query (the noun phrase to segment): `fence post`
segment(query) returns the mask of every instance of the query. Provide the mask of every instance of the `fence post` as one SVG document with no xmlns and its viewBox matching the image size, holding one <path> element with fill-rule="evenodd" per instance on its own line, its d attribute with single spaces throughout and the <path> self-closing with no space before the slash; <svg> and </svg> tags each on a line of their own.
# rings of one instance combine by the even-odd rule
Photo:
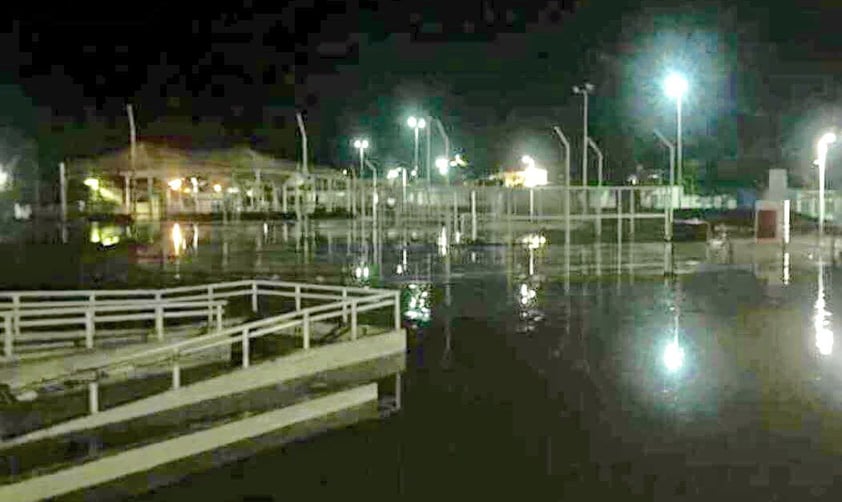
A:
<svg viewBox="0 0 842 502">
<path fill-rule="evenodd" d="M 347 288 L 343 287 L 342 290 L 342 320 L 343 324 L 348 322 L 348 311 L 347 304 L 348 292 Z"/>
<path fill-rule="evenodd" d="M 394 296 L 394 329 L 398 331 L 401 327 L 401 320 L 400 297 L 400 293 L 395 291 Z"/>
<path fill-rule="evenodd" d="M 88 384 L 89 398 L 89 414 L 95 414 L 99 412 L 99 404 L 98 385 L 98 381 L 93 381 Z"/>
<path fill-rule="evenodd" d="M 249 329 L 245 328 L 242 333 L 242 368 L 248 368 L 250 363 L 249 358 L 249 347 L 250 343 L 249 336 Z"/>
<path fill-rule="evenodd" d="M 258 312 L 258 286 L 256 280 L 252 282 L 252 299 L 251 297 L 252 309 L 254 313 Z"/>
<path fill-rule="evenodd" d="M 351 339 L 356 341 L 357 337 L 357 321 L 358 323 L 357 314 L 357 300 L 353 300 L 351 303 Z"/>
<path fill-rule="evenodd" d="M 13 331 L 15 338 L 18 338 L 20 334 L 20 296 L 16 294 L 12 296 L 13 302 Z"/>
<path fill-rule="evenodd" d="M 87 349 L 91 349 L 95 346 L 93 340 L 95 327 L 94 322 L 95 295 L 91 294 L 89 297 L 89 304 L 85 314 L 85 343 Z"/>
<path fill-rule="evenodd" d="M 302 299 L 301 298 L 301 286 L 296 284 L 295 289 L 295 309 L 296 311 L 301 310 Z"/>
<path fill-rule="evenodd" d="M 172 390 L 179 389 L 181 385 L 181 371 L 180 367 L 179 354 L 178 350 L 175 350 L 173 356 L 172 381 Z"/>
<path fill-rule="evenodd" d="M 223 327 L 222 318 L 222 306 L 223 305 L 220 304 L 216 305 L 216 323 L 217 331 L 222 331 Z"/>
<path fill-rule="evenodd" d="M 477 217 L 476 196 L 477 194 L 475 190 L 471 190 L 471 238 L 472 242 L 477 240 Z"/>
<path fill-rule="evenodd" d="M 621 244 L 622 240 L 623 223 L 622 222 L 623 215 L 622 210 L 622 190 L 618 189 L 616 193 L 617 193 L 616 201 L 617 207 L 617 239 L 618 245 Z"/>
<path fill-rule="evenodd" d="M 306 350 L 310 348 L 310 315 L 309 311 L 304 311 L 302 328 L 303 332 L 303 348 Z"/>
<path fill-rule="evenodd" d="M 8 358 L 12 357 L 13 353 L 13 345 L 14 335 L 12 331 L 12 317 L 6 313 L 4 316 L 4 356 Z"/>
<path fill-rule="evenodd" d="M 213 307 L 212 303 L 213 303 L 214 290 L 213 285 L 209 285 L 207 289 L 208 314 L 207 319 L 209 329 L 213 319 Z"/>
<path fill-rule="evenodd" d="M 400 372 L 395 374 L 395 404 L 396 410 L 400 410 L 402 406 L 402 389 L 401 376 Z"/>
<path fill-rule="evenodd" d="M 157 337 L 159 341 L 163 341 L 164 337 L 164 316 L 162 300 L 162 296 L 161 292 L 156 292 L 155 297 L 156 304 L 155 311 L 155 321 L 156 331 Z"/>
</svg>

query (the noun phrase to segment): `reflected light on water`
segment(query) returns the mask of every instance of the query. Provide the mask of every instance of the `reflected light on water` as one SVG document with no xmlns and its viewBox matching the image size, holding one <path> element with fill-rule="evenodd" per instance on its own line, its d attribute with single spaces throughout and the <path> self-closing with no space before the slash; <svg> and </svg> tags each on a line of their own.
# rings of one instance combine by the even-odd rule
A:
<svg viewBox="0 0 842 502">
<path fill-rule="evenodd" d="M 530 288 L 527 284 L 521 284 L 519 292 L 519 298 L 521 305 L 525 306 L 532 302 L 537 297 L 537 293 L 535 289 Z"/>
<path fill-rule="evenodd" d="M 790 275 L 790 253 L 785 251 L 783 258 L 783 272 L 782 276 L 784 285 L 789 285 L 791 276 Z"/>
<path fill-rule="evenodd" d="M 815 310 L 813 321 L 815 333 L 815 345 L 821 355 L 828 355 L 832 354 L 834 341 L 834 335 L 830 327 L 830 317 L 831 313 L 826 309 L 826 304 L 823 275 L 823 263 L 819 262 L 818 285 L 817 297 L 814 308 Z"/>
<path fill-rule="evenodd" d="M 186 243 L 179 223 L 174 223 L 171 230 L 171 239 L 173 250 L 175 256 L 179 256 L 186 248 Z"/>
<path fill-rule="evenodd" d="M 663 355 L 663 363 L 669 373 L 674 373 L 681 369 L 684 363 L 685 354 L 683 349 L 679 344 L 678 340 L 672 340 L 665 348 Z"/>
<path fill-rule="evenodd" d="M 441 256 L 445 256 L 447 253 L 448 240 L 446 227 L 443 226 L 437 240 L 438 249 Z"/>
<path fill-rule="evenodd" d="M 405 310 L 405 317 L 411 320 L 425 322 L 430 320 L 430 300 L 429 291 L 426 287 L 416 284 L 408 284 L 408 294 L 409 296 L 407 306 Z"/>
</svg>

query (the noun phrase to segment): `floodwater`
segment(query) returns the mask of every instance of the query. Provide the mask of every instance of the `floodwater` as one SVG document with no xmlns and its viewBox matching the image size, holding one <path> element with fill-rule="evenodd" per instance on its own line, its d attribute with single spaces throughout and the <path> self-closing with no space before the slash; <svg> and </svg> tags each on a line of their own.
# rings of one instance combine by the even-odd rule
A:
<svg viewBox="0 0 842 502">
<path fill-rule="evenodd" d="M 245 223 L 228 226 L 184 223 L 122 229 L 105 226 L 73 232 L 69 244 L 12 242 L 0 245 L 0 270 L 6 287 L 78 286 L 194 283 L 256 275 L 402 289 L 410 344 L 401 412 L 385 420 L 334 431 L 194 476 L 145 496 L 146 500 L 337 500 L 342 499 L 407 500 L 708 500 L 718 497 L 746 500 L 840 499 L 842 467 L 837 461 L 842 449 L 842 360 L 834 341 L 842 282 L 829 259 L 822 261 L 806 246 L 759 246 L 738 242 L 728 257 L 700 243 L 682 243 L 675 247 L 676 280 L 663 278 L 664 243 L 638 242 L 606 243 L 564 246 L 564 232 L 550 228 L 530 231 L 522 225 L 482 233 L 483 245 L 466 245 L 454 234 L 435 226 L 373 232 L 370 226 L 318 221 L 305 231 L 290 223 Z"/>
</svg>

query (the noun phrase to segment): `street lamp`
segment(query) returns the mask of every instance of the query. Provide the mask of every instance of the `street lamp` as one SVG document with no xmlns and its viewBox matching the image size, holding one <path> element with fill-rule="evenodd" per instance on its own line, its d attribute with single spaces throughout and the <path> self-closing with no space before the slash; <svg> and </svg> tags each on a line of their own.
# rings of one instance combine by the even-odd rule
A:
<svg viewBox="0 0 842 502">
<path fill-rule="evenodd" d="M 355 139 L 352 143 L 354 147 L 358 150 L 359 158 L 359 174 L 356 178 L 362 178 L 363 173 L 364 169 L 365 151 L 369 146 L 369 143 L 367 139 Z M 364 198 L 362 202 L 363 210 L 363 218 L 365 215 L 364 213 L 365 209 L 364 207 L 365 203 Z M 354 199 L 354 211 L 356 211 L 356 202 Z M 354 191 L 356 195 L 356 188 Z M 353 198 L 356 199 L 356 196 Z"/>
<path fill-rule="evenodd" d="M 681 182 L 683 173 L 682 164 L 682 105 L 684 96 L 688 89 L 689 85 L 686 79 L 681 75 L 677 73 L 670 73 L 666 78 L 664 82 L 664 90 L 666 95 L 670 98 L 676 101 L 677 122 L 676 141 L 676 163 L 679 183 Z"/>
<path fill-rule="evenodd" d="M 407 125 L 414 130 L 414 156 L 413 171 L 415 176 L 418 172 L 419 152 L 419 131 L 425 128 L 427 124 L 425 118 L 417 118 L 413 116 L 410 116 L 407 121 Z"/>
<path fill-rule="evenodd" d="M 819 140 L 817 146 L 818 154 L 818 158 L 816 162 L 819 170 L 819 236 L 820 242 L 823 237 L 824 231 L 825 207 L 825 176 L 827 155 L 830 144 L 834 143 L 837 138 L 835 133 L 831 132 L 826 132 Z"/>
<path fill-rule="evenodd" d="M 582 182 L 583 186 L 587 186 L 587 174 L 588 128 L 588 104 L 589 94 L 595 90 L 594 84 L 586 83 L 581 86 L 574 86 L 573 90 L 575 94 L 581 94 L 583 97 L 583 141 L 582 164 Z"/>
</svg>

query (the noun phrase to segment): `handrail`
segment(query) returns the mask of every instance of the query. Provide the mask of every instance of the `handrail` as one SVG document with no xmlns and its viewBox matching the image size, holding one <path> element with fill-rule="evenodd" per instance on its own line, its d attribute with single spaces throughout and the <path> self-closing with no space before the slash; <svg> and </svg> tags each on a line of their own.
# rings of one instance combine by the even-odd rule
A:
<svg viewBox="0 0 842 502">
<path fill-rule="evenodd" d="M 296 310 L 230 327 L 211 333 L 142 351 L 92 366 L 77 369 L 64 374 L 28 384 L 22 388 L 38 387 L 55 380 L 65 380 L 69 375 L 86 374 L 93 372 L 97 375 L 104 374 L 131 363 L 148 362 L 151 358 L 156 362 L 172 359 L 174 354 L 190 354 L 203 351 L 222 345 L 242 342 L 247 346 L 247 340 L 300 325 L 304 327 L 304 349 L 309 348 L 309 329 L 315 315 L 318 320 L 334 317 L 346 318 L 349 308 L 351 316 L 352 339 L 356 339 L 357 314 L 386 307 L 394 307 L 394 325 L 397 330 L 400 325 L 400 312 L 399 293 L 394 290 L 354 288 L 339 286 L 328 286 L 320 289 L 341 290 L 343 294 L 339 300 Z M 301 283 L 282 283 L 278 281 L 239 281 L 237 285 L 253 286 L 240 292 L 244 294 L 252 294 L 258 284 L 271 285 L 292 285 L 300 288 Z M 8 327 L 10 318 L 18 314 L 11 311 L 0 311 L 0 316 L 4 321 L 4 325 Z M 353 297 L 347 296 L 349 292 L 369 292 L 367 296 Z M 156 306 L 168 303 L 164 301 L 151 303 Z M 207 288 L 207 284 L 194 289 Z M 235 337 L 244 333 L 245 337 Z M 203 306 L 208 304 L 196 302 Z M 249 364 L 244 359 L 244 365 Z"/>
</svg>

